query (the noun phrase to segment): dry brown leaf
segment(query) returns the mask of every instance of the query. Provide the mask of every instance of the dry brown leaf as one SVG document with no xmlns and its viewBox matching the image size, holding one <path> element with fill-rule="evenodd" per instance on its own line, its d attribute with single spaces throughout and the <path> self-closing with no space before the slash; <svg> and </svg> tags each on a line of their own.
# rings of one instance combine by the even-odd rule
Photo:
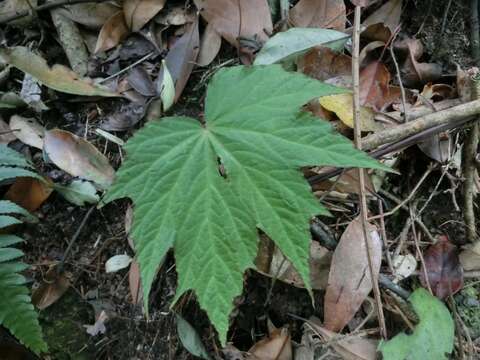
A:
<svg viewBox="0 0 480 360">
<path fill-rule="evenodd" d="M 73 21 L 90 28 L 97 29 L 101 28 L 108 19 L 115 13 L 122 9 L 110 2 L 104 2 L 102 3 L 84 3 L 69 5 L 59 8 L 60 13 Z"/>
<path fill-rule="evenodd" d="M 360 188 L 358 174 L 358 170 L 355 169 L 344 172 L 338 179 L 334 180 L 326 180 L 319 183 L 314 184 L 312 187 L 314 191 L 324 190 L 325 191 L 334 191 L 346 193 L 352 193 L 357 194 L 360 192 Z M 366 173 L 365 182 L 365 188 L 367 192 L 375 193 L 373 184 L 370 176 Z"/>
<path fill-rule="evenodd" d="M 390 0 L 383 5 L 366 19 L 365 20 L 362 25 L 366 27 L 366 30 L 361 35 L 373 40 L 379 40 L 384 42 L 388 42 L 393 33 L 400 23 L 400 19 L 403 0 Z"/>
<path fill-rule="evenodd" d="M 175 102 L 178 100 L 186 84 L 195 65 L 199 50 L 199 41 L 198 18 L 195 22 L 189 26 L 187 31 L 178 39 L 168 53 L 165 60 L 166 61 L 166 65 L 175 84 Z M 157 82 L 161 81 L 160 76 L 158 77 Z"/>
<path fill-rule="evenodd" d="M 95 52 L 96 53 L 109 50 L 116 46 L 122 41 L 126 38 L 129 33 L 128 27 L 125 21 L 124 15 L 122 11 L 118 11 L 107 20 L 102 27 L 96 43 Z"/>
<path fill-rule="evenodd" d="M 401 68 L 402 72 L 402 79 L 405 86 L 412 87 L 423 83 L 432 82 L 440 78 L 442 74 L 442 68 L 440 65 L 433 63 L 421 63 L 417 61 L 423 54 L 424 49 L 420 40 L 407 38 L 395 44 L 396 49 L 407 53 L 406 59 Z"/>
<path fill-rule="evenodd" d="M 464 250 L 460 253 L 459 258 L 462 265 L 465 271 L 480 270 L 480 243 L 476 242 L 478 243 L 467 245 Z"/>
<path fill-rule="evenodd" d="M 310 254 L 309 258 L 310 274 L 310 282 L 312 289 L 319 290 L 325 289 L 328 281 L 328 276 L 331 260 L 331 252 L 322 246 L 316 241 L 312 241 L 310 245 Z M 305 288 L 305 285 L 300 275 L 293 266 L 283 255 L 279 249 L 275 247 L 271 261 L 269 272 L 266 276 L 275 277 L 284 282 L 299 288 Z"/>
<path fill-rule="evenodd" d="M 325 298 L 324 311 L 325 327 L 332 331 L 341 331 L 344 327 L 353 317 L 372 289 L 372 282 L 369 269 L 367 254 L 363 233 L 362 222 L 360 215 L 352 221 L 347 227 L 341 238 L 333 256 Z M 376 227 L 368 223 L 366 231 L 369 236 L 368 240 L 370 244 L 373 269 L 375 278 L 379 275 L 382 253 L 382 243 Z"/>
<path fill-rule="evenodd" d="M 131 299 L 132 304 L 141 304 L 143 299 L 143 291 L 141 283 L 140 274 L 140 269 L 139 265 L 137 261 L 133 260 L 130 265 L 129 274 L 129 284 Z"/>
<path fill-rule="evenodd" d="M 53 191 L 53 184 L 50 179 L 45 179 L 46 183 L 34 178 L 26 177 L 20 177 L 15 179 L 15 182 L 10 187 L 5 195 L 5 199 L 9 200 L 31 212 L 32 212 L 39 208 L 48 198 Z"/>
<path fill-rule="evenodd" d="M 300 57 L 297 63 L 298 70 L 308 76 L 323 81 L 338 76 L 350 76 L 352 71 L 351 68 L 352 61 L 351 57 L 341 53 L 336 52 L 329 48 L 325 47 L 315 47 L 304 55 Z"/>
<path fill-rule="evenodd" d="M 250 349 L 246 358 L 248 360 L 292 360 L 293 358 L 291 339 L 287 329 L 283 328 L 279 329 L 274 329 L 267 338 L 261 340 L 255 344 Z"/>
<path fill-rule="evenodd" d="M 58 275 L 56 267 L 51 267 L 47 272 L 44 278 L 39 287 L 34 290 L 32 294 L 32 302 L 38 309 L 42 310 L 48 307 L 53 304 L 59 299 L 60 299 L 70 286 L 70 282 L 68 278 L 65 273 L 59 274 Z"/>
<path fill-rule="evenodd" d="M 386 66 L 378 61 L 377 61 L 370 64 L 360 71 L 360 104 L 370 107 L 377 111 L 381 111 L 385 105 L 385 99 L 388 97 L 389 91 L 390 74 Z"/>
<path fill-rule="evenodd" d="M 27 118 L 16 115 L 13 115 L 10 119 L 10 128 L 18 139 L 24 143 L 28 145 L 32 146 L 41 150 L 43 147 L 43 140 L 45 129 L 33 118 Z"/>
<path fill-rule="evenodd" d="M 94 84 L 92 80 L 88 78 L 82 78 L 70 69 L 61 65 L 56 65 L 49 67 L 45 59 L 34 53 L 26 47 L 17 46 L 10 48 L 0 48 L 0 59 L 26 73 L 30 74 L 44 85 L 58 91 L 75 95 L 92 96 L 120 96 L 120 95 L 105 88 Z"/>
<path fill-rule="evenodd" d="M 215 29 L 211 24 L 208 24 L 202 36 L 200 43 L 200 49 L 197 61 L 198 66 L 208 66 L 215 58 L 220 50 L 222 39 Z"/>
<path fill-rule="evenodd" d="M 123 10 L 124 14 L 125 22 L 129 29 L 134 32 L 138 31 L 154 17 L 164 7 L 166 0 L 125 0 L 123 4 Z"/>
<path fill-rule="evenodd" d="M 376 340 L 368 339 L 353 335 L 352 336 L 335 333 L 321 326 L 319 319 L 311 318 L 308 324 L 324 337 L 327 342 L 331 343 L 331 347 L 345 360 L 374 360 L 378 357 L 376 353 L 379 341 Z M 338 337 L 343 339 L 340 340 L 331 341 Z"/>
<path fill-rule="evenodd" d="M 256 40 L 263 42 L 267 40 L 273 29 L 269 6 L 267 0 L 243 0 L 239 2 L 238 0 L 194 0 L 195 4 L 206 21 L 211 24 L 219 34 L 235 47 L 238 47 L 238 37 Z M 240 19 L 241 21 L 241 30 L 240 27 Z"/>
<path fill-rule="evenodd" d="M 67 131 L 56 129 L 45 132 L 44 145 L 44 151 L 50 160 L 61 169 L 73 176 L 77 176 L 83 179 L 92 181 L 97 184 L 100 188 L 105 189 L 109 187 L 113 181 L 115 176 L 115 172 L 108 160 L 97 148 L 87 141 Z"/>
<path fill-rule="evenodd" d="M 290 10 L 289 19 L 295 27 L 303 27 L 326 28 L 335 29 L 341 31 L 345 30 L 346 16 L 346 8 L 343 0 L 301 0 Z"/>
</svg>

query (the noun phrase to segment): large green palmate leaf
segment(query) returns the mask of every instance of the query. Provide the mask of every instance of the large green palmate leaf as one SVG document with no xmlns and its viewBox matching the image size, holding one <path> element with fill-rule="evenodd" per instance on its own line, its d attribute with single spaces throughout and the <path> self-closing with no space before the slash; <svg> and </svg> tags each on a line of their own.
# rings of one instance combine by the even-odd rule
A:
<svg viewBox="0 0 480 360">
<path fill-rule="evenodd" d="M 299 74 L 284 71 L 279 65 L 246 68 L 241 66 L 219 70 L 208 87 L 205 111 L 205 124 L 187 117 L 169 117 L 148 123 L 126 144 L 127 159 L 117 173 L 117 179 L 105 198 L 105 202 L 124 197 L 130 197 L 135 204 L 132 234 L 140 266 L 146 306 L 150 289 L 158 267 L 168 250 L 173 247 L 178 275 L 177 300 L 186 290 L 193 289 L 201 305 L 218 331 L 221 342 L 225 344 L 230 312 L 233 307 L 233 298 L 241 294 L 245 269 L 254 267 L 253 260 L 257 251 L 257 228 L 268 234 L 297 269 L 309 288 L 309 270 L 308 261 L 310 237 L 309 222 L 313 216 L 328 213 L 314 197 L 300 170 L 302 166 L 319 165 L 369 167 L 380 168 L 380 164 L 354 148 L 348 140 L 332 132 L 329 124 L 300 111 L 300 107 L 312 98 L 344 91 Z"/>
</svg>

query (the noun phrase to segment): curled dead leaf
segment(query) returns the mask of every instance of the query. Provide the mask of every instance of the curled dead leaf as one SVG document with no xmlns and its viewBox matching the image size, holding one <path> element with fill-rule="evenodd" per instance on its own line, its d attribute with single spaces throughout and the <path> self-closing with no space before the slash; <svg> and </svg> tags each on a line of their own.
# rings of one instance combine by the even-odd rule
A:
<svg viewBox="0 0 480 360">
<path fill-rule="evenodd" d="M 134 32 L 138 31 L 154 17 L 164 7 L 166 0 L 125 0 L 123 3 L 123 11 L 126 25 L 130 30 Z"/>
<path fill-rule="evenodd" d="M 63 296 L 63 295 L 68 289 L 70 285 L 70 282 L 66 274 L 64 273 L 59 274 L 56 267 L 53 267 L 48 270 L 38 288 L 35 289 L 32 294 L 32 302 L 38 309 L 42 310 L 50 306 Z"/>
<path fill-rule="evenodd" d="M 53 184 L 51 180 L 44 178 L 44 182 L 37 179 L 28 177 L 20 177 L 15 179 L 15 182 L 10 187 L 5 195 L 5 198 L 13 202 L 31 212 L 37 210 L 48 198 L 53 191 Z"/>
</svg>

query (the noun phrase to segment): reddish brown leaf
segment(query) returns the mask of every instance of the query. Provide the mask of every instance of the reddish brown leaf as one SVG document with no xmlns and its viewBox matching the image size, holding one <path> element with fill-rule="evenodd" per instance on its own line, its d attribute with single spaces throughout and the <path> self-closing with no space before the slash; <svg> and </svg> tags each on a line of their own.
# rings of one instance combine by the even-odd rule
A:
<svg viewBox="0 0 480 360">
<path fill-rule="evenodd" d="M 34 178 L 24 177 L 26 178 L 20 177 L 15 180 L 5 195 L 5 198 L 15 203 L 29 211 L 32 212 L 39 208 L 52 192 L 54 188 L 39 180 Z M 44 179 L 50 184 L 52 182 L 48 179 Z"/>
<path fill-rule="evenodd" d="M 300 0 L 290 11 L 290 20 L 295 27 L 304 27 L 329 28 L 342 31 L 345 29 L 346 17 L 346 8 L 343 0 Z"/>
<path fill-rule="evenodd" d="M 348 226 L 342 236 L 334 253 L 330 269 L 329 280 L 325 297 L 324 312 L 325 327 L 329 330 L 337 332 L 341 330 L 353 317 L 361 305 L 372 289 L 372 282 L 370 274 L 362 226 L 361 218 L 357 216 Z M 371 248 L 372 262 L 375 277 L 377 277 L 379 272 L 381 262 L 382 250 L 382 244 L 376 226 L 367 223 L 367 234 L 371 235 L 368 240 Z"/>
<path fill-rule="evenodd" d="M 189 26 L 187 31 L 178 39 L 169 51 L 165 59 L 167 67 L 173 80 L 175 83 L 175 102 L 178 100 L 186 84 L 195 65 L 199 50 L 199 41 L 198 18 L 195 22 Z"/>
<path fill-rule="evenodd" d="M 42 282 L 39 287 L 34 290 L 32 294 L 32 302 L 38 309 L 42 310 L 48 307 L 54 303 L 63 296 L 64 293 L 69 289 L 70 283 L 68 278 L 65 273 L 59 274 L 58 275 L 56 267 L 51 267 L 47 272 Z"/>
<path fill-rule="evenodd" d="M 351 66 L 352 61 L 350 57 L 344 54 L 336 52 L 326 47 L 316 47 L 308 52 L 298 60 L 298 70 L 309 76 L 322 81 L 338 76 L 350 76 L 352 71 Z"/>
<path fill-rule="evenodd" d="M 463 271 L 459 259 L 457 249 L 449 240 L 447 236 L 443 235 L 438 237 L 438 242 L 428 248 L 424 255 L 425 267 L 431 289 L 438 298 L 443 299 L 458 292 L 463 286 Z M 420 274 L 420 279 L 423 286 L 427 287 L 426 279 L 423 270 Z"/>
<path fill-rule="evenodd" d="M 135 304 L 140 304 L 143 299 L 143 292 L 141 284 L 140 275 L 140 268 L 138 262 L 134 260 L 131 262 L 129 272 L 129 285 L 132 303 Z"/>
<path fill-rule="evenodd" d="M 102 27 L 97 41 L 95 49 L 95 53 L 102 51 L 106 51 L 118 45 L 122 41 L 124 40 L 129 33 L 129 30 L 125 21 L 124 15 L 121 10 L 110 17 L 105 23 Z"/>
<path fill-rule="evenodd" d="M 386 104 L 384 99 L 388 99 L 389 91 L 390 74 L 386 66 L 378 61 L 375 61 L 360 71 L 360 104 L 363 105 L 369 106 L 378 111 L 382 110 Z"/>
<path fill-rule="evenodd" d="M 271 18 L 270 11 L 267 0 L 193 0 L 203 18 L 215 28 L 217 32 L 231 44 L 238 48 L 238 38 L 245 38 L 255 40 L 262 42 L 266 41 L 273 28 Z"/>
</svg>

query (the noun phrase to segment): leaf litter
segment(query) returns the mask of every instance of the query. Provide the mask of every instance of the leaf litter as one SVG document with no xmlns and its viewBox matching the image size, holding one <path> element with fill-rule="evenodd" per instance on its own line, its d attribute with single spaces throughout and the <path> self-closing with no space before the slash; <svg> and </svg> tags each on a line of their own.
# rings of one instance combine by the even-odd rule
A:
<svg viewBox="0 0 480 360">
<path fill-rule="evenodd" d="M 416 114 L 434 113 L 449 107 L 445 102 L 467 103 L 471 99 L 469 74 L 457 88 L 450 63 L 434 63 L 430 43 L 403 18 L 424 18 L 398 0 L 387 0 L 378 2 L 329 0 L 321 3 L 307 0 L 295 1 L 285 13 L 285 2 L 276 6 L 284 12 L 271 17 L 268 1 L 196 1 L 186 5 L 168 1 L 134 0 L 130 1 L 66 5 L 59 11 L 78 24 L 86 41 L 92 43 L 87 77 L 81 78 L 64 65 L 62 50 L 49 33 L 43 45 L 26 39 L 22 47 L 3 47 L 0 51 L 2 62 L 12 65 L 3 69 L 0 85 L 3 119 L 11 121 L 2 128 L 1 140 L 24 152 L 49 180 L 45 182 L 22 177 L 5 185 L 6 196 L 39 215 L 42 224 L 66 223 L 66 217 L 78 218 L 86 204 L 96 204 L 114 179 L 114 169 L 132 155 L 122 144 L 155 114 L 194 115 L 204 123 L 211 108 L 202 106 L 204 93 L 195 93 L 192 88 L 202 89 L 218 69 L 239 62 L 262 64 L 278 63 L 311 77 L 352 90 L 350 39 L 349 27 L 353 22 L 353 5 L 363 6 L 362 50 L 360 56 L 361 129 L 367 137 L 400 127 L 406 119 L 414 122 Z M 305 256 L 309 258 L 310 284 L 314 294 L 327 287 L 325 308 L 317 302 L 315 314 L 324 313 L 324 324 L 291 318 L 295 314 L 309 318 L 313 313 L 311 300 L 303 304 L 299 295 L 284 310 L 278 303 L 265 309 L 290 327 L 277 333 L 268 331 L 268 322 L 252 305 L 252 293 L 259 297 L 260 288 L 251 289 L 236 301 L 228 340 L 243 351 L 229 351 L 243 358 L 250 356 L 289 358 L 301 347 L 306 355 L 330 350 L 344 358 L 373 358 L 379 338 L 378 333 L 369 333 L 365 321 L 373 325 L 376 319 L 369 318 L 367 278 L 360 281 L 355 266 L 368 277 L 357 216 L 359 179 L 346 173 L 312 185 L 316 195 L 334 217 L 317 217 L 327 231 L 311 230 L 315 240 Z M 430 287 L 439 298 L 446 298 L 469 282 L 470 271 L 480 268 L 478 245 L 466 244 L 459 230 L 449 234 L 450 241 L 431 244 L 433 236 L 461 221 L 444 202 L 454 201 L 456 186 L 462 186 L 462 169 L 458 162 L 464 139 L 458 126 L 421 140 L 400 155 L 395 161 L 403 176 L 384 175 L 368 174 L 375 181 L 366 185 L 372 227 L 376 233 L 374 260 L 382 287 L 386 278 L 398 286 L 412 291 L 419 286 Z M 141 312 L 146 311 L 141 266 L 137 261 L 136 239 L 128 234 L 130 245 L 111 240 L 118 222 L 123 222 L 124 208 L 112 217 L 114 204 L 103 209 L 110 221 L 97 226 L 101 236 L 86 236 L 73 246 L 75 267 L 93 269 L 119 253 L 135 253 L 120 265 L 129 269 L 87 280 L 90 269 L 79 276 L 83 294 L 93 286 L 110 291 L 117 306 L 130 301 Z M 406 348 L 418 349 L 417 335 L 426 349 L 438 348 L 450 353 L 453 340 L 449 332 L 441 346 L 434 337 L 425 336 L 431 328 L 442 332 L 454 317 L 446 310 L 435 321 L 418 310 L 418 299 L 410 301 L 420 318 L 420 324 L 404 325 L 387 300 L 383 305 L 388 319 L 395 324 L 379 351 L 400 353 Z M 294 262 L 290 261 L 291 254 L 274 247 L 263 255 L 269 268 L 264 271 L 272 285 L 271 296 L 282 298 L 282 291 L 299 294 L 309 288 Z M 349 138 L 353 127 L 352 91 L 329 98 L 311 99 L 316 117 L 324 118 Z M 154 274 L 159 280 L 149 301 L 151 314 L 166 313 L 174 291 L 175 271 L 170 253 L 165 256 Z M 188 330 L 206 358 L 215 354 L 214 333 L 207 321 L 187 310 L 197 306 L 193 297 L 182 303 L 182 314 L 196 329 Z M 65 250 L 68 240 L 52 244 L 59 231 L 50 229 L 51 239 L 36 242 L 35 249 L 45 248 L 40 256 L 33 251 L 32 263 L 40 263 Z M 109 322 L 91 317 L 83 322 L 97 338 L 115 333 L 109 312 Z M 441 163 L 447 170 L 434 170 L 418 193 L 409 196 L 426 162 Z M 39 302 L 56 308 L 61 299 L 54 285 Z M 64 139 L 56 151 L 43 144 L 45 132 Z M 394 336 L 402 326 L 415 329 L 405 346 Z M 303 168 L 305 176 L 324 176 L 330 168 Z M 147 330 L 143 339 L 157 349 L 162 347 Z M 224 93 L 228 109 L 245 100 L 241 93 L 231 102 Z M 285 355 L 278 350 L 288 337 L 293 350 Z M 220 158 L 219 172 L 231 181 L 231 174 Z M 345 294 L 356 280 L 360 291 L 349 297 Z M 352 224 L 357 224 L 356 236 L 345 246 Z M 21 1 L 7 1 L 16 12 L 24 9 Z M 409 208 L 420 212 L 408 227 Z M 35 37 L 39 26 L 26 16 Z M 384 300 L 391 297 L 391 290 L 381 289 Z M 447 38 L 454 22 L 445 21 Z M 432 310 L 439 305 L 423 295 Z M 130 356 L 144 357 L 140 346 Z M 386 215 L 381 222 L 378 214 L 392 211 L 395 216 Z M 242 336 L 245 327 L 257 336 Z M 249 271 L 244 281 L 257 281 Z M 436 15 L 426 16 L 426 28 Z M 22 29 L 22 21 L 14 21 L 15 29 Z M 268 185 L 272 190 L 277 180 L 273 177 Z M 288 200 L 281 205 L 287 209 L 292 205 Z M 456 333 L 457 342 L 467 338 Z M 99 125 L 109 133 L 97 132 Z M 398 306 L 410 306 L 396 299 Z M 160 292 L 168 301 L 157 299 Z M 39 12 L 42 21 L 51 21 Z M 169 331 L 160 327 L 160 336 Z M 301 345 L 291 339 L 302 339 Z M 441 206 L 434 208 L 441 197 Z M 268 166 L 260 171 L 269 173 Z"/>
</svg>

